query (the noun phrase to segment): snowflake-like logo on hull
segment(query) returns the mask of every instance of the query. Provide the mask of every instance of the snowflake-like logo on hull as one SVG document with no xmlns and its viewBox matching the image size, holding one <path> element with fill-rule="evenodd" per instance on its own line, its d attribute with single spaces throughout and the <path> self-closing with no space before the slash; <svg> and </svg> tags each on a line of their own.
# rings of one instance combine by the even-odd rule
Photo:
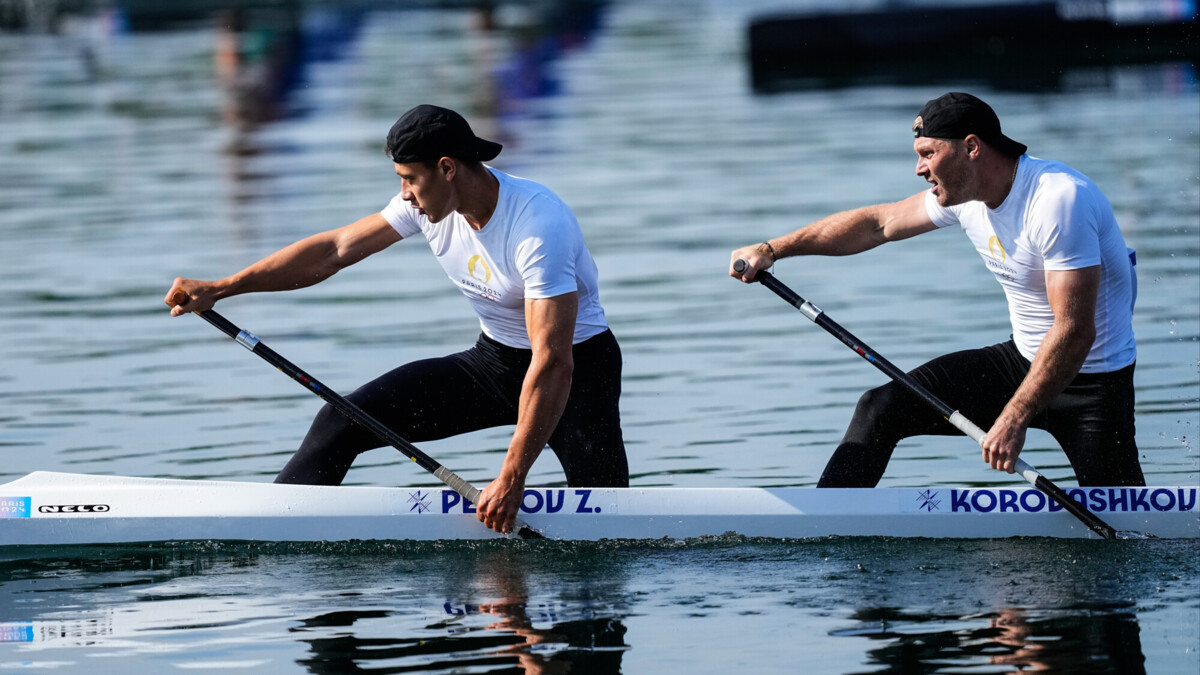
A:
<svg viewBox="0 0 1200 675">
<path fill-rule="evenodd" d="M 924 490 L 919 493 L 918 499 L 921 503 L 919 508 L 928 512 L 939 510 L 941 500 L 937 499 L 938 493 L 932 490 Z"/>
<path fill-rule="evenodd" d="M 411 493 L 408 502 L 413 504 L 409 511 L 411 512 L 415 510 L 418 514 L 431 510 L 431 505 L 429 501 L 430 495 L 419 490 Z"/>
</svg>

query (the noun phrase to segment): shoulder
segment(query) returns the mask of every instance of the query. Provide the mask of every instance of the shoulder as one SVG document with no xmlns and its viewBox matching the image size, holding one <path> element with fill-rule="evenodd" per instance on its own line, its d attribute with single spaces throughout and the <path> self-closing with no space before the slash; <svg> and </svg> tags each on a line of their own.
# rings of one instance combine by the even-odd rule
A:
<svg viewBox="0 0 1200 675">
<path fill-rule="evenodd" d="M 1093 181 L 1081 172 L 1062 162 L 1049 160 L 1043 160 L 1026 156 L 1030 164 L 1029 170 L 1032 177 L 1030 183 L 1032 188 L 1038 196 L 1074 196 L 1080 194 L 1099 194 L 1099 190 Z"/>
<path fill-rule="evenodd" d="M 491 167 L 487 167 L 500 183 L 503 190 L 510 194 L 526 199 L 541 198 L 561 202 L 560 198 L 549 188 L 540 182 L 506 173 Z"/>
<path fill-rule="evenodd" d="M 511 175 L 489 167 L 501 184 L 502 199 L 506 202 L 506 210 L 516 224 L 546 225 L 553 224 L 566 219 L 574 223 L 574 215 L 568 205 L 554 192 L 546 186 L 536 181 Z"/>
<path fill-rule="evenodd" d="M 1061 162 L 1036 160 L 1028 187 L 1030 191 L 1028 198 L 1029 216 L 1035 218 L 1047 218 L 1056 222 L 1068 222 L 1085 215 L 1099 217 L 1111 212 L 1111 206 L 1106 197 L 1097 185 L 1083 173 Z"/>
</svg>

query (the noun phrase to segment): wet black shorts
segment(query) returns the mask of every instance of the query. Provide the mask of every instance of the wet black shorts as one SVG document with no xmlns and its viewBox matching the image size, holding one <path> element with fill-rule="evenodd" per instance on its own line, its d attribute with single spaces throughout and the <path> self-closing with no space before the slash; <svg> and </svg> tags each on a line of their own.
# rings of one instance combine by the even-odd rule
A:
<svg viewBox="0 0 1200 675">
<path fill-rule="evenodd" d="M 413 444 L 488 428 L 516 424 L 522 385 L 532 357 L 532 350 L 507 347 L 481 334 L 476 344 L 465 352 L 408 363 L 360 387 L 346 398 Z M 619 404 L 622 361 L 619 345 L 612 333 L 608 330 L 573 346 L 574 366 L 571 391 L 564 412 L 548 443 L 564 468 L 568 486 L 628 487 L 628 466 L 620 424 Z M 276 478 L 279 483 L 339 485 L 359 453 L 385 445 L 373 434 L 327 404 L 318 414 L 299 449 Z"/>
</svg>

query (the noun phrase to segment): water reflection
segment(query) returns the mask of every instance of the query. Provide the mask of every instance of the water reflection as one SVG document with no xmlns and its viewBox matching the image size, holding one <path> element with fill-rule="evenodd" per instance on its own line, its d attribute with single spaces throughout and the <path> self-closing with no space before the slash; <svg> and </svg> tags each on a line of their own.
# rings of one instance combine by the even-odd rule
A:
<svg viewBox="0 0 1200 675">
<path fill-rule="evenodd" d="M 275 153 L 299 154 L 311 148 L 284 147 L 267 129 L 279 123 L 313 125 L 316 119 L 342 113 L 352 102 L 358 74 L 354 60 L 361 56 L 369 26 L 412 20 L 423 8 L 361 5 L 283 3 L 265 6 L 243 5 L 197 11 L 198 16 L 177 17 L 179 22 L 202 20 L 212 25 L 214 83 L 220 94 L 219 117 L 224 137 L 221 148 L 231 220 L 250 236 L 263 226 L 256 205 L 273 196 L 268 181 L 299 172 L 295 164 L 275 172 L 262 161 Z M 526 114 L 531 102 L 556 96 L 563 91 L 557 62 L 586 46 L 599 27 L 607 3 L 600 0 L 580 0 L 532 4 L 515 18 L 511 10 L 503 22 L 497 15 L 503 3 L 481 0 L 466 4 L 430 22 L 429 33 L 451 32 L 465 44 L 468 77 L 459 85 L 470 99 L 463 109 L 481 136 L 498 140 L 513 150 L 523 143 L 510 122 Z M 389 75 L 389 89 L 408 90 L 414 80 L 436 75 L 437 67 L 424 62 L 426 55 L 399 56 L 400 63 Z M 439 99 L 439 95 L 397 103 L 383 115 L 393 118 L 415 103 Z M 329 142 L 319 137 L 288 136 L 290 143 L 316 146 Z M 339 95 L 313 96 L 313 86 L 331 86 Z M 374 168 L 381 175 L 390 173 L 381 151 Z M 381 140 L 389 122 L 380 121 L 373 134 Z M 172 24 L 153 21 L 149 26 L 161 30 Z M 335 218 L 350 219 L 354 217 L 340 212 Z"/>
<path fill-rule="evenodd" d="M 479 672 L 518 671 L 532 674 L 577 672 L 598 673 L 620 673 L 626 627 L 596 595 L 608 598 L 622 594 L 615 567 L 590 563 L 565 588 L 564 596 L 551 600 L 533 598 L 529 590 L 531 577 L 555 556 L 530 558 L 530 552 L 501 547 L 466 553 L 460 565 L 449 565 L 439 585 L 455 594 L 442 605 L 443 618 L 402 635 L 386 635 L 389 629 L 371 623 L 395 621 L 388 611 L 352 610 L 320 614 L 304 621 L 292 631 L 302 636 L 315 631 L 321 636 L 299 638 L 308 645 L 311 656 L 297 661 L 314 673 L 373 672 L 400 672 L 419 668 L 455 668 L 473 668 Z"/>
<path fill-rule="evenodd" d="M 214 67 L 222 96 L 221 120 L 239 132 L 239 139 L 265 124 L 308 113 L 304 104 L 293 96 L 305 83 L 313 64 L 348 59 L 360 40 L 370 12 L 360 7 L 342 8 L 334 4 L 313 6 L 284 3 L 260 8 L 240 6 L 212 11 L 209 19 L 215 28 Z M 464 11 L 468 18 L 463 24 L 473 74 L 470 115 L 482 124 L 525 111 L 525 101 L 559 95 L 563 86 L 555 63 L 586 46 L 597 31 L 607 3 L 601 0 L 537 3 L 527 8 L 525 17 L 502 24 L 497 18 L 498 2 L 482 0 L 470 4 Z M 394 74 L 398 86 L 411 74 L 403 67 Z"/>
<path fill-rule="evenodd" d="M 180 592 L 174 585 L 182 580 L 250 568 L 259 563 L 259 554 L 251 549 L 234 547 L 230 551 L 207 545 L 175 545 L 158 547 L 127 546 L 41 547 L 6 547 L 0 562 L 0 641 L 40 655 L 65 650 L 67 654 L 81 648 L 118 650 L 128 649 L 153 635 L 225 624 L 234 625 L 253 621 L 259 616 L 253 607 L 232 606 L 213 600 L 220 594 L 211 587 Z M 26 654 L 23 663 L 32 668 L 57 661 Z"/>
<path fill-rule="evenodd" d="M 530 604 L 526 573 L 508 564 L 491 567 L 478 581 L 502 596 L 502 600 L 474 605 L 447 602 L 443 607 L 452 620 L 473 616 L 485 617 L 487 621 L 484 625 L 452 631 L 464 636 L 474 633 L 476 639 L 482 636 L 511 636 L 511 643 L 496 650 L 493 654 L 512 656 L 525 673 L 549 673 L 580 672 L 579 666 L 586 664 L 586 673 L 619 673 L 623 651 L 627 648 L 624 639 L 626 628 L 617 617 L 607 616 L 570 619 L 578 608 L 552 603 Z"/>
<path fill-rule="evenodd" d="M 626 649 L 626 628 L 613 603 L 625 595 L 621 557 L 599 547 L 515 547 L 503 545 L 358 543 L 331 545 L 178 544 L 166 547 L 89 547 L 8 549 L 0 566 L 0 643 L 20 644 L 48 659 L 84 648 L 103 655 L 153 654 L 167 635 L 183 650 L 218 641 L 230 655 L 281 648 L 260 643 L 266 634 L 280 635 L 303 645 L 308 653 L 295 661 L 313 673 L 392 672 L 446 668 L 472 668 L 472 672 L 519 671 L 529 673 L 619 673 Z M 245 573 L 257 580 L 250 595 L 241 589 Z M 292 618 L 313 605 L 321 610 L 298 621 Z M 270 579 L 259 574 L 266 567 L 275 571 Z M 255 630 L 272 625 L 269 634 Z"/>
<path fill-rule="evenodd" d="M 361 637 L 350 630 L 339 630 L 337 636 L 305 639 L 312 656 L 296 661 L 313 673 L 390 672 L 446 668 L 473 668 L 476 672 L 511 671 L 515 668 L 530 675 L 564 673 L 620 673 L 622 655 L 627 646 L 624 642 L 625 626 L 615 618 L 582 619 L 553 622 L 555 609 L 543 607 L 531 610 L 523 603 L 504 602 L 479 605 L 444 605 L 449 619 L 424 627 L 432 634 L 415 637 Z M 387 618 L 389 613 L 348 611 L 314 617 L 297 630 L 338 628 L 349 629 L 359 622 Z M 491 615 L 496 621 L 481 626 L 459 627 L 458 618 Z M 546 619 L 553 621 L 549 628 L 536 628 L 532 622 Z M 386 666 L 401 661 L 419 661 L 420 666 Z M 359 630 L 371 631 L 370 625 L 360 625 Z"/>
<path fill-rule="evenodd" d="M 575 0 L 568 2 L 537 3 L 529 20 L 512 28 L 513 46 L 511 54 L 495 67 L 492 78 L 496 85 L 498 99 L 501 104 L 500 113 L 519 110 L 521 101 L 558 95 L 562 92 L 563 84 L 555 67 L 556 62 L 585 47 L 599 29 L 607 2 L 600 0 Z"/>
<path fill-rule="evenodd" d="M 725 673 L 733 663 L 755 664 L 755 671 L 808 659 L 816 672 L 946 672 L 1032 670 L 1123 674 L 1145 672 L 1147 657 L 1174 673 L 1195 657 L 1153 646 L 1189 634 L 1186 607 L 1173 612 L 1153 605 L 1194 604 L 1198 560 L 1194 541 L 1103 542 L 1025 539 L 919 541 L 859 538 L 772 542 L 733 537 L 680 543 L 452 542 L 364 542 L 266 545 L 201 543 L 166 547 L 80 547 L 10 552 L 0 563 L 0 649 L 0 668 L 15 657 L 32 666 L 67 660 L 92 664 L 138 662 L 146 672 L 193 661 L 205 652 L 224 662 L 271 663 L 277 671 L 296 664 L 314 673 L 433 671 L 614 673 L 656 665 Z"/>
<path fill-rule="evenodd" d="M 533 620 L 553 616 L 555 610 L 535 609 L 532 613 L 525 604 L 504 602 L 475 606 L 446 604 L 445 610 L 451 618 L 425 627 L 434 634 L 417 637 L 363 637 L 349 630 L 341 630 L 333 637 L 306 639 L 312 656 L 296 661 L 314 673 L 381 672 L 404 672 L 419 669 L 459 668 L 481 668 L 477 672 L 492 672 L 491 667 L 507 672 L 516 667 L 522 672 L 532 674 L 577 673 L 620 673 L 622 655 L 627 646 L 624 642 L 625 626 L 614 617 L 553 622 L 549 628 L 534 628 Z M 360 621 L 388 618 L 389 612 L 351 611 L 318 616 L 303 622 L 304 628 L 350 628 Z M 491 614 L 498 620 L 483 626 L 457 628 L 457 618 Z M 423 665 L 387 667 L 383 664 L 400 660 L 417 660 Z"/>
<path fill-rule="evenodd" d="M 309 647 L 310 656 L 297 661 L 314 673 L 397 672 L 424 668 L 473 668 L 480 672 L 518 668 L 524 673 L 620 672 L 626 628 L 605 602 L 621 592 L 619 570 L 594 557 L 583 555 L 584 565 L 573 574 L 567 564 L 566 580 L 555 571 L 556 598 L 537 597 L 529 591 L 532 576 L 544 576 L 557 557 L 502 546 L 477 549 L 456 546 L 456 560 L 442 559 L 440 568 L 425 578 L 427 595 L 445 592 L 447 599 L 436 609 L 426 608 L 437 620 L 418 626 L 386 610 L 355 609 L 318 614 L 290 630 Z M 363 605 L 378 604 L 380 597 L 363 597 Z M 545 586 L 545 578 L 532 586 Z"/>
<path fill-rule="evenodd" d="M 827 577 L 824 593 L 840 593 L 847 607 L 846 621 L 827 632 L 833 638 L 859 640 L 865 662 L 887 672 L 924 673 L 1033 670 L 1125 674 L 1146 672 L 1147 649 L 1143 647 L 1144 612 L 1136 598 L 1149 591 L 1161 596 L 1174 593 L 1138 571 L 1150 559 L 1170 570 L 1194 568 L 1195 545 L 1148 541 L 1129 547 L 1096 547 L 1082 542 L 1012 539 L 986 542 L 946 541 L 932 547 L 914 542 L 848 542 L 837 552 L 844 566 L 872 552 L 870 562 L 859 564 L 859 575 Z"/>
<path fill-rule="evenodd" d="M 320 403 L 203 327 L 162 318 L 161 287 L 179 269 L 221 271 L 372 208 L 394 187 L 378 138 L 408 101 L 439 99 L 498 129 L 510 169 L 552 182 L 586 224 L 628 360 L 625 406 L 640 486 L 805 485 L 815 481 L 860 392 L 879 382 L 834 341 L 779 312 L 773 299 L 723 278 L 729 250 L 752 234 L 778 232 L 838 209 L 920 190 L 903 126 L 916 105 L 948 88 L 924 72 L 918 84 L 761 96 L 751 89 L 742 40 L 751 4 L 653 0 L 589 4 L 580 27 L 538 25 L 537 2 L 429 10 L 430 3 L 303 3 L 299 18 L 282 15 L 276 46 L 294 62 L 267 68 L 252 42 L 271 31 L 267 14 L 243 14 L 236 41 L 216 30 L 219 15 L 207 8 L 176 28 L 104 14 L 44 22 L 0 36 L 0 324 L 1 469 L 10 479 L 41 468 L 130 475 L 270 480 Z M 986 671 L 993 656 L 1087 672 L 1058 642 L 1090 649 L 1109 630 L 1135 672 L 1142 652 L 1163 672 L 1196 672 L 1195 640 L 1196 544 L 889 543 L 873 541 L 662 551 L 649 547 L 605 553 L 564 548 L 509 560 L 457 547 L 198 547 L 183 551 L 67 550 L 29 562 L 0 560 L 0 667 L 70 661 L 91 672 L 164 672 L 212 660 L 269 662 L 281 672 L 301 668 L 451 669 L 460 654 L 478 670 L 595 661 L 609 670 L 770 670 L 803 661 L 814 672 L 901 671 L 902 652 L 924 653 L 913 669 L 969 670 Z M 1197 295 L 1196 82 L 1192 69 L 1160 66 L 1066 71 L 1058 94 L 997 94 L 1024 142 L 1082 167 L 1107 188 L 1144 260 L 1139 312 L 1139 439 L 1161 484 L 1195 484 Z M 478 327 L 445 288 L 426 251 L 412 247 L 311 293 L 247 299 L 230 311 L 332 385 L 349 387 L 387 362 L 473 338 Z M 903 365 L 1007 330 L 992 284 L 947 236 L 853 265 L 811 260 L 788 271 L 796 286 Z M 958 442 L 913 445 L 896 461 L 895 485 L 993 480 Z M 431 450 L 470 481 L 487 478 L 480 452 L 506 442 L 485 436 Z M 379 458 L 355 479 L 375 486 L 423 480 L 407 460 Z M 1031 459 L 1058 480 L 1069 474 L 1055 445 L 1043 444 Z M 415 650 L 421 640 L 433 651 L 392 660 L 374 658 L 373 645 Z M 216 53 L 223 38 L 239 58 L 224 77 Z M 25 2 L 49 11 L 72 3 Z"/>
<path fill-rule="evenodd" d="M 858 626 L 831 632 L 832 636 L 865 638 L 884 644 L 866 649 L 868 662 L 897 672 L 914 673 L 933 673 L 998 666 L 1019 670 L 1103 673 L 1130 675 L 1146 672 L 1135 608 L 1128 604 L 1052 611 L 1015 607 L 1003 607 L 993 612 L 963 616 L 921 614 L 896 608 L 869 608 L 854 612 L 850 618 L 859 622 Z"/>
<path fill-rule="evenodd" d="M 224 10 L 216 15 L 214 62 L 218 82 L 223 95 L 222 120 L 240 131 L 284 117 L 289 96 L 301 79 L 305 54 L 304 35 L 300 30 L 298 13 L 294 7 L 281 9 L 262 16 L 239 9 Z"/>
</svg>

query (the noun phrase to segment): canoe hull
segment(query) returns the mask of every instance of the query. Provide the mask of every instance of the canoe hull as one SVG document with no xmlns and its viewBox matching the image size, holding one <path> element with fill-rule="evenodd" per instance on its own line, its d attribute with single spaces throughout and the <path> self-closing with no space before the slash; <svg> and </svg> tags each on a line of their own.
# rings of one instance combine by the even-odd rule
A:
<svg viewBox="0 0 1200 675">
<path fill-rule="evenodd" d="M 205 540 L 310 541 L 479 539 L 501 537 L 479 524 L 471 504 L 449 489 L 422 487 L 401 488 L 300 486 L 224 481 L 202 481 L 38 472 L 0 486 L 0 545 L 63 545 Z M 931 487 L 862 489 L 762 488 L 541 488 L 526 490 L 522 516 L 525 523 L 552 539 L 576 540 L 689 538 L 734 533 L 751 537 L 792 538 L 855 536 L 994 538 L 1021 536 L 1096 538 L 1084 525 L 1036 489 Z M 1147 488 L 1072 488 L 1067 491 L 1116 529 L 1166 538 L 1200 538 L 1200 516 L 1196 487 L 1155 487 Z"/>
</svg>

